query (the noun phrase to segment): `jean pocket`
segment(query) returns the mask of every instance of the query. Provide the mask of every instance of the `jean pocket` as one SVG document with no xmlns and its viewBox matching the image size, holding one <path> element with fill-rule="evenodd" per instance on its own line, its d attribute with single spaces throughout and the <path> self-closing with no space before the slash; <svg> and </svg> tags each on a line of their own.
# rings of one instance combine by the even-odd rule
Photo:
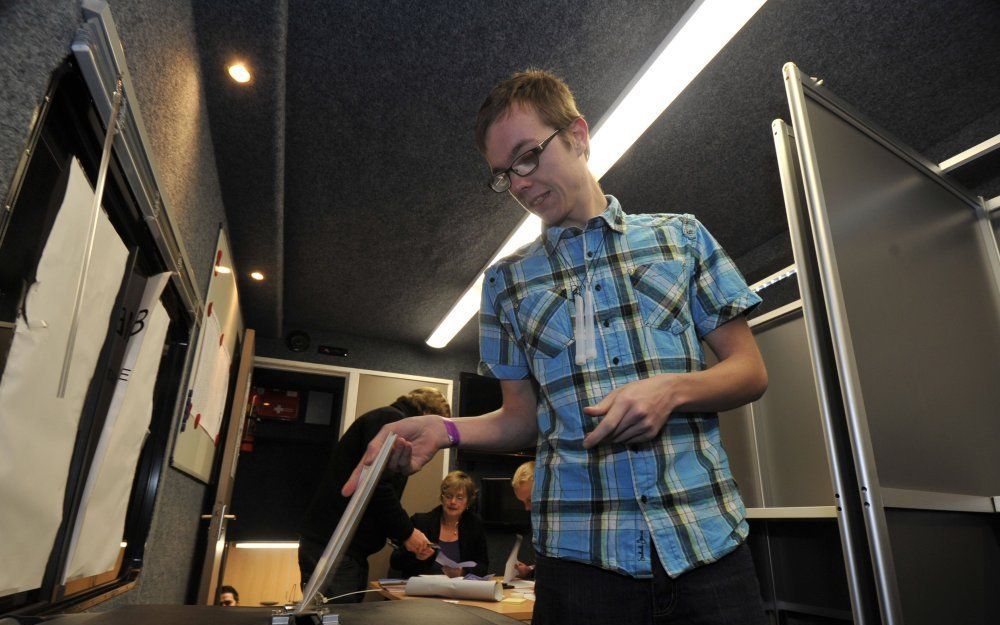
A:
<svg viewBox="0 0 1000 625">
<path fill-rule="evenodd" d="M 683 333 L 690 326 L 690 315 L 688 311 L 688 269 L 686 260 L 672 260 L 640 265 L 631 273 L 630 278 L 633 287 L 636 292 L 640 312 L 644 325 L 661 330 L 667 330 L 675 334 Z"/>
<path fill-rule="evenodd" d="M 529 357 L 552 358 L 562 353 L 573 339 L 571 314 L 569 300 L 561 294 L 551 290 L 545 289 L 530 294 L 515 304 L 516 313 L 522 336 Z"/>
</svg>

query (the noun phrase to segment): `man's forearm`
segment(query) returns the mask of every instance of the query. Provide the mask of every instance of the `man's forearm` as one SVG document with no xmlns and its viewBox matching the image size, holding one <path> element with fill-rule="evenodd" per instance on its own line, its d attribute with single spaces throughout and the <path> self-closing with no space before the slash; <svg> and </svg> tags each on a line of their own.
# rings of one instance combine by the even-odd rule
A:
<svg viewBox="0 0 1000 625">
<path fill-rule="evenodd" d="M 750 356 L 738 355 L 727 359 L 704 371 L 681 374 L 664 374 L 660 380 L 666 393 L 672 393 L 677 403 L 676 412 L 713 412 L 730 410 L 759 399 L 767 387 L 767 374 L 757 359 Z"/>
<path fill-rule="evenodd" d="M 502 408 L 485 415 L 458 419 L 455 422 L 458 427 L 461 438 L 460 448 L 487 451 L 508 451 L 520 449 L 534 445 L 537 437 L 537 425 L 535 413 Z"/>
</svg>

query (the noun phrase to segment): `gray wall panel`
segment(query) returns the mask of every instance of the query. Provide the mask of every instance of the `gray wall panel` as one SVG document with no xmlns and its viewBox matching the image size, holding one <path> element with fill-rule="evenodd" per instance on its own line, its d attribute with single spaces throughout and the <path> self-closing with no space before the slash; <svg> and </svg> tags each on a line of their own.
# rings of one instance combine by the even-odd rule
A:
<svg viewBox="0 0 1000 625">
<path fill-rule="evenodd" d="M 1000 492 L 1000 463 L 996 462 L 995 442 L 1000 439 L 1000 358 L 1000 313 L 972 208 L 919 170 L 808 98 L 809 113 L 844 297 L 880 483 L 886 487 L 990 495 Z"/>
<path fill-rule="evenodd" d="M 734 410 L 719 413 L 720 433 L 723 446 L 729 459 L 730 468 L 746 507 L 764 507 L 764 501 L 757 463 L 758 457 L 755 445 L 750 406 L 747 405 Z"/>
<path fill-rule="evenodd" d="M 747 507 L 833 506 L 833 487 L 803 320 L 799 311 L 753 329 L 768 371 L 769 389 L 760 400 L 736 410 L 720 413 L 720 432 L 734 474 Z M 707 347 L 705 353 L 709 366 L 716 363 Z"/>
<path fill-rule="evenodd" d="M 3 96 L 0 100 L 0 197 L 6 196 L 29 135 L 33 114 L 42 101 L 52 72 L 69 53 L 69 47 L 77 27 L 82 20 L 78 0 L 28 0 L 0 3 L 0 41 L 5 42 L 0 48 L 0 85 L 3 89 Z"/>
<path fill-rule="evenodd" d="M 937 625 L 943 623 L 960 623 L 964 625 L 996 624 L 1000 611 L 1000 520 L 999 515 L 909 510 L 887 510 L 886 515 L 906 625 Z"/>
<path fill-rule="evenodd" d="M 803 506 L 828 506 L 834 503 L 832 482 L 803 318 L 797 313 L 771 324 L 755 334 L 770 376 L 769 390 L 753 407 L 763 460 L 762 467 L 766 505 L 770 507 Z"/>
</svg>

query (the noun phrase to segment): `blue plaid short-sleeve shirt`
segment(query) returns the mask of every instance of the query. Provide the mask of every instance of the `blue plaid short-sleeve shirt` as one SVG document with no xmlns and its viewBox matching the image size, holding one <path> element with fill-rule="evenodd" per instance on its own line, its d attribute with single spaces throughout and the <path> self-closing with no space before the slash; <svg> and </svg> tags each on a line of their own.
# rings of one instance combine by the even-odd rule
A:
<svg viewBox="0 0 1000 625">
<path fill-rule="evenodd" d="M 584 562 L 637 577 L 652 575 L 650 547 L 654 545 L 668 573 L 672 576 L 721 557 L 742 543 L 747 533 L 745 511 L 720 440 L 716 413 L 674 413 L 654 441 L 631 445 L 604 443 L 585 451 L 581 442 L 600 420 L 583 414 L 583 407 L 596 404 L 616 387 L 663 373 L 683 373 L 706 369 L 700 339 L 721 325 L 751 310 L 760 302 L 722 248 L 693 216 L 673 214 L 625 215 L 615 197 L 609 196 L 606 212 L 590 220 L 585 228 L 548 228 L 540 238 L 495 264 L 485 274 L 480 315 L 481 374 L 501 379 L 535 379 L 538 384 L 536 470 L 532 509 L 535 547 L 543 555 Z M 597 358 L 582 365 L 574 364 L 574 291 L 588 278 L 594 288 Z M 584 236 L 590 257 L 584 258 Z"/>
</svg>

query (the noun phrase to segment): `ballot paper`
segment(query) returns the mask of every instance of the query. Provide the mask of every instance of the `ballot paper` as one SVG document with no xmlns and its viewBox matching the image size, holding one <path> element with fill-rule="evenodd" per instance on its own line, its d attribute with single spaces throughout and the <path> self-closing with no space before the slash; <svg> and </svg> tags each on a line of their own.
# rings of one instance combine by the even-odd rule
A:
<svg viewBox="0 0 1000 625">
<path fill-rule="evenodd" d="M 303 599 L 294 609 L 294 614 L 302 614 L 312 609 L 315 601 L 320 597 L 319 591 L 323 586 L 328 575 L 336 572 L 336 568 L 353 536 L 378 482 L 388 462 L 389 456 L 397 437 L 396 433 L 390 433 L 371 465 L 363 467 L 357 486 L 340 519 L 303 592 Z"/>
<path fill-rule="evenodd" d="M 473 561 L 456 562 L 439 550 L 435 559 L 435 561 L 443 567 L 456 568 L 471 568 L 475 567 L 477 563 Z"/>
<path fill-rule="evenodd" d="M 500 601 L 504 598 L 502 584 L 498 580 L 484 581 L 472 580 L 460 578 L 450 578 L 445 575 L 421 575 L 412 577 L 406 583 L 405 591 L 408 596 L 440 596 L 449 598 L 482 601 Z"/>
<path fill-rule="evenodd" d="M 517 565 L 517 556 L 523 540 L 522 535 L 518 534 L 506 562 L 503 580 L 503 584 L 510 584 L 517 574 L 516 563 Z"/>
</svg>

